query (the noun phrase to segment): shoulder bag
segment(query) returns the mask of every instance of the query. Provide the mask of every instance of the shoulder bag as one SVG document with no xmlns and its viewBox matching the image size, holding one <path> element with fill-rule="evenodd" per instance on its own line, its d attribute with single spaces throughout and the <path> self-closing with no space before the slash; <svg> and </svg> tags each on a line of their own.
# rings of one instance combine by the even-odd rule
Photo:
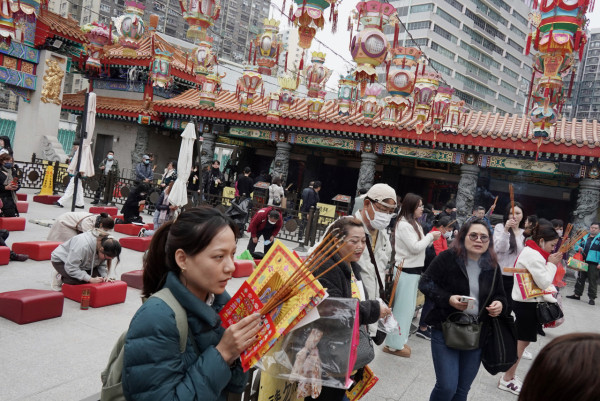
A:
<svg viewBox="0 0 600 401">
<path fill-rule="evenodd" d="M 486 300 L 483 304 L 478 315 L 474 316 L 463 312 L 459 312 L 451 313 L 442 324 L 442 330 L 446 346 L 450 348 L 465 351 L 478 349 L 479 348 L 482 323 L 479 321 L 485 308 L 489 301 L 495 284 L 497 273 L 495 268 L 491 289 Z"/>
<path fill-rule="evenodd" d="M 558 303 L 543 302 L 539 302 L 536 306 L 536 313 L 538 322 L 543 325 L 553 322 L 563 317 L 564 315 Z"/>
<path fill-rule="evenodd" d="M 391 294 L 391 290 L 393 286 L 393 268 L 387 269 L 385 279 L 386 279 L 385 286 L 380 276 L 379 270 L 377 264 L 373 251 L 370 239 L 368 234 L 366 237 L 366 244 L 369 255 L 372 263 L 375 269 L 377 279 L 379 288 L 379 295 L 382 300 L 388 305 Z M 377 345 L 381 345 L 384 341 L 388 333 L 378 329 L 376 334 L 373 338 L 373 342 Z M 388 277 L 390 281 L 388 284 Z M 388 288 L 389 290 L 389 295 L 388 292 Z"/>
<path fill-rule="evenodd" d="M 489 329 L 485 331 L 485 338 L 481 339 L 482 343 L 482 351 L 481 358 L 483 366 L 490 374 L 495 375 L 500 372 L 505 372 L 512 367 L 518 358 L 517 351 L 517 334 L 515 322 L 513 316 L 502 313 L 500 316 L 490 318 Z"/>
</svg>

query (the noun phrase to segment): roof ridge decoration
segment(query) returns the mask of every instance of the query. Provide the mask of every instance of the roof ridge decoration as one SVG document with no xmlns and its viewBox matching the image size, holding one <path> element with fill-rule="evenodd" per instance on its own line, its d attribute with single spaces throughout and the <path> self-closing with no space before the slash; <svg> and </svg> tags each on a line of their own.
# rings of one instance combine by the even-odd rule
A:
<svg viewBox="0 0 600 401">
<path fill-rule="evenodd" d="M 92 22 L 81 27 L 81 30 L 90 43 L 86 46 L 87 58 L 85 67 L 89 74 L 97 75 L 101 72 L 102 65 L 100 61 L 104 54 L 104 50 L 105 46 L 112 42 L 112 36 L 109 27 L 102 23 Z"/>
</svg>

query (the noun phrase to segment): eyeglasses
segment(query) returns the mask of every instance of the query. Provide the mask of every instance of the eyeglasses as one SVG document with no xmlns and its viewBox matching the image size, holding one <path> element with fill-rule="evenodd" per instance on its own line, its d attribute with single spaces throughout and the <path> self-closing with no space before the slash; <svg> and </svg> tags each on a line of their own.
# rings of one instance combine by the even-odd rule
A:
<svg viewBox="0 0 600 401">
<path fill-rule="evenodd" d="M 479 239 L 484 243 L 488 242 L 490 238 L 488 237 L 490 236 L 483 234 L 472 233 L 468 234 L 468 236 L 471 241 L 475 241 Z"/>
<path fill-rule="evenodd" d="M 390 209 L 392 208 L 381 205 L 379 202 L 375 201 L 372 201 L 372 203 L 377 211 L 391 215 L 395 214 L 395 209 Z"/>
</svg>

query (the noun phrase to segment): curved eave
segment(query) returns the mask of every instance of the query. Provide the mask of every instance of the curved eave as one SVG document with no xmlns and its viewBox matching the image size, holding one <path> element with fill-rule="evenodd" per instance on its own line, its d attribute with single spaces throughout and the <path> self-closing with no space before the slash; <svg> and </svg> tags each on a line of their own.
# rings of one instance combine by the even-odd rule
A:
<svg viewBox="0 0 600 401">
<path fill-rule="evenodd" d="M 102 58 L 100 62 L 104 65 L 115 66 L 134 66 L 141 67 L 149 69 L 150 65 L 152 61 L 152 57 L 139 57 L 135 58 L 123 57 L 112 57 L 108 58 Z M 190 85 L 196 85 L 197 83 L 196 76 L 191 73 L 182 70 L 176 67 L 171 67 L 171 75 L 175 78 L 184 81 Z"/>
<path fill-rule="evenodd" d="M 128 111 L 108 109 L 102 108 L 98 108 L 96 112 L 97 117 L 100 118 L 123 119 L 133 121 L 137 121 L 139 115 L 145 115 L 150 116 L 152 122 L 153 121 L 159 123 L 163 121 L 163 117 L 159 115 L 154 111 Z M 83 106 L 73 105 L 63 105 L 61 109 L 75 114 L 83 114 Z"/>
<path fill-rule="evenodd" d="M 38 19 L 37 22 L 34 43 L 36 47 L 42 46 L 46 41 L 46 39 L 56 37 L 78 44 L 82 46 L 87 43 L 89 43 L 86 38 L 68 34 L 62 31 L 56 30 L 51 26 L 45 23 Z"/>
</svg>

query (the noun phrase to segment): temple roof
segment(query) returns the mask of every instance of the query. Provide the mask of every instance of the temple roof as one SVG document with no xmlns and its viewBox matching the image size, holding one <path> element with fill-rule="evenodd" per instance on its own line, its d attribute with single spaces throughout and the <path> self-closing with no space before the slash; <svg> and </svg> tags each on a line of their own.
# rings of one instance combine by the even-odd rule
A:
<svg viewBox="0 0 600 401">
<path fill-rule="evenodd" d="M 47 37 L 57 36 L 83 44 L 88 43 L 88 42 L 77 21 L 71 17 L 65 18 L 51 11 L 43 9 L 40 13 L 37 20 L 36 39 L 36 45 L 42 45 Z M 40 26 L 41 22 L 44 26 Z"/>
<path fill-rule="evenodd" d="M 139 115 L 144 115 L 151 116 L 153 120 L 157 120 L 159 117 L 157 112 L 153 110 L 153 103 L 145 100 L 117 99 L 111 97 L 97 96 L 96 101 L 96 111 L 98 116 L 119 116 L 128 117 L 132 120 L 137 120 Z M 62 109 L 77 112 L 82 112 L 84 108 L 85 98 L 85 90 L 74 94 L 63 94 Z"/>
<path fill-rule="evenodd" d="M 342 132 L 363 137 L 369 136 L 378 137 L 405 138 L 413 140 L 502 149 L 512 149 L 522 151 L 537 151 L 538 139 L 533 137 L 533 125 L 528 116 L 471 111 L 466 116 L 463 127 L 458 132 L 444 131 L 434 134 L 429 121 L 426 125 L 424 132 L 418 136 L 415 130 L 416 119 L 411 117 L 411 113 L 407 112 L 394 127 L 384 124 L 380 114 L 371 123 L 367 122 L 357 108 L 348 116 L 339 116 L 337 102 L 333 100 L 325 101 L 319 119 L 309 120 L 307 99 L 296 99 L 288 112 L 283 112 L 278 122 L 266 119 L 269 97 L 259 97 L 248 111 L 240 111 L 235 92 L 220 91 L 214 108 L 199 104 L 200 96 L 198 89 L 190 89 L 179 96 L 154 103 L 154 108 L 157 112 L 188 116 L 192 115 L 227 120 L 237 120 L 267 124 L 271 127 L 289 130 L 296 126 L 299 130 L 321 130 L 327 132 Z M 600 147 L 600 133 L 597 121 L 563 119 L 556 124 L 553 137 L 543 141 L 539 150 L 543 152 L 558 154 L 562 153 L 598 157 L 598 151 L 595 147 Z"/>
</svg>

